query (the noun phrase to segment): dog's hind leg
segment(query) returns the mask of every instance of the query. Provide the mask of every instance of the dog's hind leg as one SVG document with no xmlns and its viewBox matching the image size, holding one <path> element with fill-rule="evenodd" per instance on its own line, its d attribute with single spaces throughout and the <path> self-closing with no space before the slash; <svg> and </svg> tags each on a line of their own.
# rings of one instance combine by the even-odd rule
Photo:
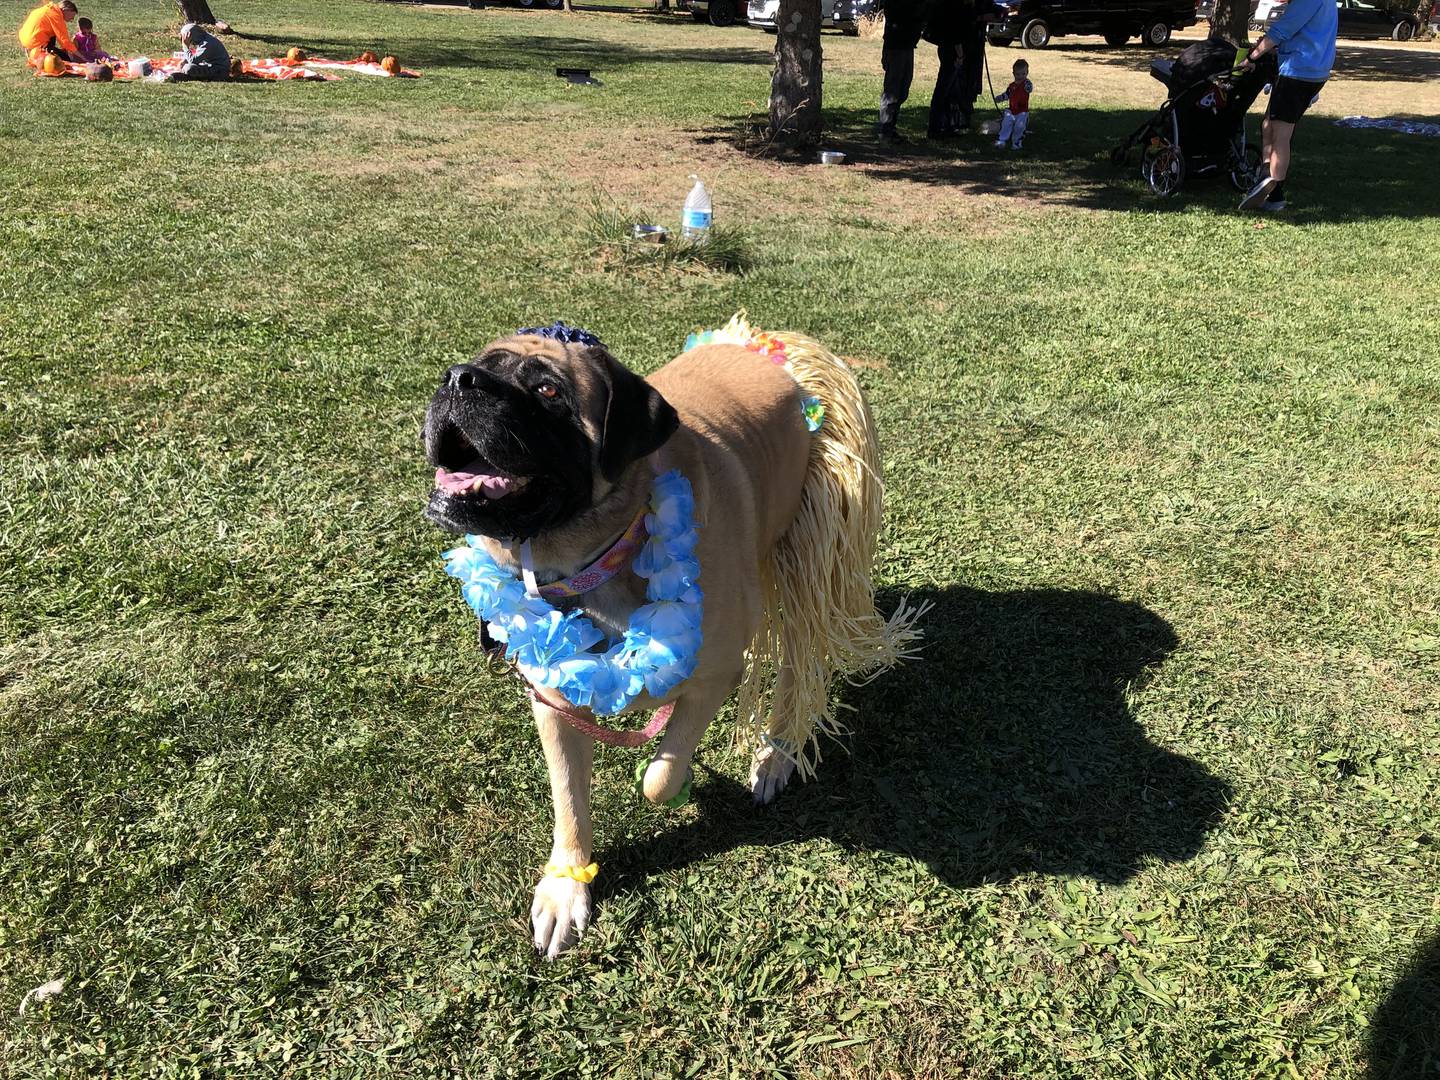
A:
<svg viewBox="0 0 1440 1080">
<path fill-rule="evenodd" d="M 693 755 L 704 733 L 738 680 L 738 676 L 728 680 L 710 680 L 694 685 L 687 684 L 681 696 L 676 699 L 674 713 L 661 740 L 657 753 L 647 767 L 643 777 L 642 788 L 645 798 L 654 803 L 664 803 L 680 792 L 688 775 Z"/>
<path fill-rule="evenodd" d="M 774 710 L 778 702 L 790 702 L 794 700 L 794 670 L 787 665 L 782 665 L 778 673 L 775 693 L 772 700 L 772 710 L 761 739 L 752 756 L 749 778 L 749 785 L 755 805 L 767 805 L 786 787 L 796 768 L 794 749 L 785 740 L 785 732 L 793 726 Z"/>
</svg>

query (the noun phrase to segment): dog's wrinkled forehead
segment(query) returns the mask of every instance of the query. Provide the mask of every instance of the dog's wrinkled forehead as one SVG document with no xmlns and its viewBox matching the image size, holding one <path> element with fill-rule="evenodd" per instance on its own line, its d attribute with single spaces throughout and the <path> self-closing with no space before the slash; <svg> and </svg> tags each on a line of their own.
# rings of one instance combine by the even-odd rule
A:
<svg viewBox="0 0 1440 1080">
<path fill-rule="evenodd" d="M 595 347 L 586 343 L 562 341 L 536 335 L 522 333 L 496 339 L 485 346 L 473 361 L 502 377 L 517 378 L 524 372 L 538 368 L 557 378 L 568 392 L 568 396 L 577 406 L 587 428 L 592 428 L 591 434 L 598 434 L 603 422 L 608 393 L 601 361 Z"/>
</svg>

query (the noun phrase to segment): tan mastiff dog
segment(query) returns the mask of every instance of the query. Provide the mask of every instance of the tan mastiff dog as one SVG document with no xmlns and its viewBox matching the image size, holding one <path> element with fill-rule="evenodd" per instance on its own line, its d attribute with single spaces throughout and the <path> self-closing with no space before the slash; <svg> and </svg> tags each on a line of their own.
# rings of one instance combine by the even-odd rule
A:
<svg viewBox="0 0 1440 1080">
<path fill-rule="evenodd" d="M 680 793 L 701 736 L 726 699 L 739 687 L 740 738 L 753 750 L 749 782 L 758 803 L 774 799 L 796 770 L 809 774 L 816 731 L 839 729 L 829 699 L 834 677 L 872 673 L 905 657 L 918 635 L 915 610 L 900 609 L 888 621 L 876 613 L 869 575 L 880 518 L 881 482 L 872 421 L 858 386 L 844 363 L 807 338 L 754 333 L 739 317 L 644 380 L 619 364 L 594 336 L 558 325 L 493 341 L 470 362 L 449 368 L 429 406 L 422 434 L 428 459 L 438 472 L 426 516 L 446 530 L 470 534 L 501 567 L 535 586 L 592 580 L 588 572 L 644 515 L 657 474 L 677 469 L 692 486 L 703 602 L 702 642 L 692 674 L 659 700 L 642 692 L 624 711 L 674 710 L 642 779 L 645 797 L 663 803 Z M 555 814 L 553 847 L 531 911 L 535 946 L 551 959 L 571 946 L 589 923 L 593 857 L 589 797 L 596 717 L 548 686 L 532 687 L 533 710 L 547 762 Z M 645 580 L 626 567 L 583 594 L 553 601 L 561 612 L 580 607 L 597 628 L 618 641 L 646 597 Z"/>
</svg>

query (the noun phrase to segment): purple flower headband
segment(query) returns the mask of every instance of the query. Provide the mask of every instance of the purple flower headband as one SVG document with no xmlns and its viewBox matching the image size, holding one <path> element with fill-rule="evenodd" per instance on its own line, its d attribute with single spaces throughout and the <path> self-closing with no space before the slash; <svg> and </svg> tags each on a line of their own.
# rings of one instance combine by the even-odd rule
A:
<svg viewBox="0 0 1440 1080">
<path fill-rule="evenodd" d="M 577 343 L 604 349 L 606 347 L 599 337 L 590 331 L 581 328 L 569 326 L 562 321 L 558 320 L 549 326 L 522 328 L 516 329 L 516 334 L 538 336 L 568 343 Z"/>
</svg>

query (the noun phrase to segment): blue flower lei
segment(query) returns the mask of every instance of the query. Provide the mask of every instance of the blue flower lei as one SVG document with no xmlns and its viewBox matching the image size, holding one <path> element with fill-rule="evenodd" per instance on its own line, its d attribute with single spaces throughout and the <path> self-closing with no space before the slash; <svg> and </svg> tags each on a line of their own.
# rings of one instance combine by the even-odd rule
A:
<svg viewBox="0 0 1440 1080">
<path fill-rule="evenodd" d="M 528 596 L 520 579 L 489 556 L 479 536 L 467 535 L 465 545 L 445 552 L 446 572 L 462 582 L 462 596 L 495 640 L 506 644 L 505 654 L 532 684 L 556 689 L 570 702 L 604 716 L 620 712 L 643 691 L 661 698 L 694 672 L 702 639 L 702 591 L 697 583 L 701 568 L 693 553 L 697 539 L 692 488 L 682 473 L 672 470 L 656 478 L 646 521 L 649 538 L 632 563 L 633 572 L 646 580 L 647 603 L 633 613 L 622 639 L 612 642 L 579 611 L 562 613 L 541 597 Z"/>
</svg>

